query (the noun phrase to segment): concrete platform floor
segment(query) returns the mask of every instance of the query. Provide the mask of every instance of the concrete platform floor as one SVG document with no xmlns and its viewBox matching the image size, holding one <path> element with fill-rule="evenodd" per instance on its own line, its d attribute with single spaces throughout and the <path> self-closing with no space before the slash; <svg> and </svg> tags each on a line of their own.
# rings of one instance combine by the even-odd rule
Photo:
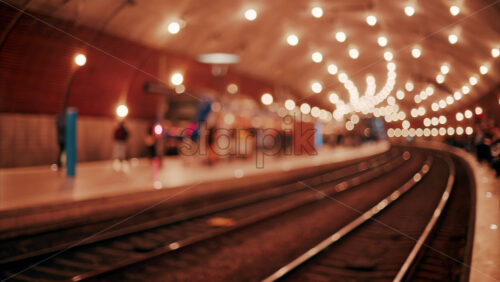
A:
<svg viewBox="0 0 500 282">
<path fill-rule="evenodd" d="M 48 166 L 6 169 L 0 170 L 0 211 L 20 209 L 65 202 L 79 201 L 97 198 L 114 196 L 158 189 L 169 189 L 187 185 L 212 181 L 251 177 L 265 173 L 277 173 L 300 168 L 344 161 L 371 155 L 386 151 L 389 147 L 389 143 L 368 143 L 359 147 L 322 147 L 315 156 L 289 156 L 266 158 L 263 168 L 257 168 L 255 159 L 250 160 L 223 160 L 212 166 L 204 165 L 187 157 L 165 157 L 161 167 L 157 172 L 149 159 L 133 159 L 120 167 L 117 163 L 110 161 L 79 163 L 77 167 L 77 175 L 72 179 L 67 178 L 64 171 L 55 171 Z"/>
</svg>

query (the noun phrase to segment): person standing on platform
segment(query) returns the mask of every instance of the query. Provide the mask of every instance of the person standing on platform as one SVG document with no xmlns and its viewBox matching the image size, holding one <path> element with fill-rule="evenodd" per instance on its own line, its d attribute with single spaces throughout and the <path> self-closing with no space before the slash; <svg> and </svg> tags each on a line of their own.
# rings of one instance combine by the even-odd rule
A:
<svg viewBox="0 0 500 282">
<path fill-rule="evenodd" d="M 122 163 L 122 162 L 126 160 L 127 148 L 127 141 L 129 137 L 129 134 L 125 126 L 123 120 L 119 125 L 114 132 L 114 147 L 113 152 L 114 158 L 120 162 L 120 167 Z"/>
<path fill-rule="evenodd" d="M 157 157 L 156 146 L 157 141 L 156 138 L 154 130 L 154 126 L 150 126 L 147 131 L 146 135 L 144 138 L 144 142 L 147 148 L 148 157 L 152 160 L 153 159 L 156 157 Z"/>
<path fill-rule="evenodd" d="M 61 169 L 62 167 L 62 161 L 63 155 L 65 151 L 65 136 L 66 118 L 64 112 L 61 113 L 56 116 L 56 122 L 57 140 L 58 146 L 57 165 L 57 169 Z"/>
</svg>

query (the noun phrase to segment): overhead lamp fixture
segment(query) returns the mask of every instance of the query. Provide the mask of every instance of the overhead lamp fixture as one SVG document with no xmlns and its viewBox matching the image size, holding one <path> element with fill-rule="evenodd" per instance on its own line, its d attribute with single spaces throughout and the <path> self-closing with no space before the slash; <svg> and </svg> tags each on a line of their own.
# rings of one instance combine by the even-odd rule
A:
<svg viewBox="0 0 500 282">
<path fill-rule="evenodd" d="M 413 6 L 406 6 L 404 9 L 405 14 L 410 17 L 414 15 L 415 14 L 415 10 Z"/>
<path fill-rule="evenodd" d="M 442 74 L 448 74 L 450 70 L 450 68 L 447 64 L 443 64 L 442 66 L 441 64 L 440 70 Z"/>
<path fill-rule="evenodd" d="M 287 43 L 291 46 L 295 46 L 299 43 L 299 39 L 296 34 L 291 34 L 287 36 Z"/>
<path fill-rule="evenodd" d="M 245 18 L 249 21 L 254 21 L 257 17 L 257 11 L 254 9 L 247 9 L 244 14 Z"/>
<path fill-rule="evenodd" d="M 358 49 L 355 48 L 351 48 L 349 51 L 349 56 L 353 59 L 357 59 L 359 57 L 359 53 Z"/>
<path fill-rule="evenodd" d="M 419 58 L 421 56 L 421 52 L 420 48 L 416 47 L 412 49 L 411 53 L 414 58 Z"/>
<path fill-rule="evenodd" d="M 448 40 L 450 44 L 456 44 L 458 41 L 458 37 L 457 35 L 452 33 L 452 35 L 451 33 L 448 37 Z"/>
<path fill-rule="evenodd" d="M 374 15 L 370 15 L 366 17 L 366 21 L 368 25 L 373 26 L 377 23 L 377 19 Z"/>
<path fill-rule="evenodd" d="M 386 37 L 384 36 L 379 36 L 377 40 L 378 45 L 382 47 L 385 47 L 386 46 L 388 41 Z"/>
<path fill-rule="evenodd" d="M 210 64 L 234 64 L 239 62 L 239 56 L 234 54 L 226 53 L 206 53 L 208 54 L 203 54 L 198 57 L 198 61 L 203 63 Z"/>
<path fill-rule="evenodd" d="M 329 64 L 327 68 L 328 73 L 332 75 L 334 75 L 338 72 L 338 68 L 335 64 L 331 63 L 333 64 Z"/>
<path fill-rule="evenodd" d="M 271 105 L 273 102 L 273 97 L 272 95 L 268 93 L 264 93 L 261 97 L 261 102 L 265 105 Z"/>
<path fill-rule="evenodd" d="M 460 8 L 458 6 L 454 5 L 453 4 L 450 8 L 450 14 L 453 16 L 457 16 L 460 12 Z"/>
<path fill-rule="evenodd" d="M 312 53 L 311 58 L 313 62 L 317 63 L 321 63 L 323 59 L 323 54 L 322 56 L 321 52 L 315 51 L 317 52 Z"/>
<path fill-rule="evenodd" d="M 323 9 L 320 7 L 313 7 L 311 11 L 311 12 L 313 16 L 313 17 L 317 18 L 321 18 L 323 15 Z"/>
<path fill-rule="evenodd" d="M 346 34 L 344 32 L 340 31 L 338 32 L 336 32 L 335 37 L 338 42 L 345 42 L 346 40 Z"/>
</svg>

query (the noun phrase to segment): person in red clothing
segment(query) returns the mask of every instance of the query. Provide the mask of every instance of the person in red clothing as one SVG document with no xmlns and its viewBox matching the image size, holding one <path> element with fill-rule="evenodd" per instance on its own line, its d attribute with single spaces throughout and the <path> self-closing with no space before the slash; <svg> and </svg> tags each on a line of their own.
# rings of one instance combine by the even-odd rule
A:
<svg viewBox="0 0 500 282">
<path fill-rule="evenodd" d="M 129 134 L 124 124 L 124 122 L 120 122 L 119 126 L 118 126 L 114 132 L 114 145 L 113 154 L 114 158 L 120 161 L 121 162 L 126 160 L 127 158 L 127 141 L 129 137 Z"/>
</svg>

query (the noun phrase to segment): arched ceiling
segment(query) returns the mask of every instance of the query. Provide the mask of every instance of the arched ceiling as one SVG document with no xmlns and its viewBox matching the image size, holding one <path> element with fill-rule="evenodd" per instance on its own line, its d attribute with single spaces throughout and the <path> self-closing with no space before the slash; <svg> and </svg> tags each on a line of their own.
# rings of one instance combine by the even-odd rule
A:
<svg viewBox="0 0 500 282">
<path fill-rule="evenodd" d="M 423 107 L 431 114 L 432 103 L 436 103 L 466 86 L 471 88 L 470 92 L 440 111 L 454 112 L 473 102 L 493 88 L 499 81 L 499 58 L 492 57 L 492 48 L 500 48 L 499 1 L 483 0 L 318 0 L 314 1 L 296 0 L 175 0 L 112 0 L 102 1 L 80 0 L 31 0 L 26 10 L 72 21 L 158 48 L 180 53 L 195 58 L 203 53 L 218 52 L 234 53 L 240 56 L 240 62 L 232 67 L 241 72 L 265 79 L 292 90 L 295 102 L 307 101 L 328 110 L 336 109 L 328 100 L 328 93 L 334 90 L 344 101 L 349 102 L 349 93 L 336 75 L 328 74 L 327 66 L 333 63 L 352 80 L 362 96 L 365 92 L 367 75 L 373 75 L 376 82 L 376 92 L 380 91 L 387 79 L 387 62 L 384 58 L 384 51 L 393 52 L 396 69 L 395 85 L 388 95 L 396 97 L 396 90 L 405 90 L 405 83 L 411 81 L 414 85 L 414 91 L 407 91 L 404 99 L 395 101 L 409 118 L 411 109 Z M 413 97 L 428 86 L 433 86 L 435 94 L 418 104 Z M 435 82 L 443 64 L 449 65 L 450 70 L 442 84 Z M 169 34 L 168 24 L 175 21 L 183 26 L 178 34 Z M 314 80 L 323 84 L 323 91 L 315 95 L 311 90 L 311 84 Z M 286 39 L 289 34 L 296 34 L 300 40 L 297 46 L 288 45 Z M 258 17 L 252 21 L 245 19 L 244 14 L 247 9 L 255 9 Z M 311 8 L 322 7 L 323 15 L 320 19 L 312 16 Z M 312 62 L 311 55 L 317 51 L 322 53 L 323 61 L 319 63 Z M 335 34 L 339 31 L 345 32 L 347 38 L 345 42 L 336 41 Z M 388 43 L 384 48 L 377 43 L 378 36 L 386 36 Z M 359 58 L 353 59 L 348 55 L 351 48 L 359 50 Z M 365 18 L 370 15 L 376 16 L 376 25 L 370 26 Z M 459 14 L 454 16 L 449 12 L 452 4 L 460 8 Z M 421 50 L 421 56 L 417 58 L 412 57 L 412 50 L 415 46 Z M 408 5 L 415 9 L 414 16 L 406 16 L 405 9 Z M 448 37 L 451 33 L 458 37 L 457 44 L 450 44 Z M 471 86 L 469 80 L 472 75 L 480 79 L 476 86 Z M 480 73 L 480 65 L 488 66 L 488 73 L 484 75 Z M 25 1 L 10 1 L 18 5 Z M 388 105 L 385 101 L 379 105 Z"/>
</svg>

